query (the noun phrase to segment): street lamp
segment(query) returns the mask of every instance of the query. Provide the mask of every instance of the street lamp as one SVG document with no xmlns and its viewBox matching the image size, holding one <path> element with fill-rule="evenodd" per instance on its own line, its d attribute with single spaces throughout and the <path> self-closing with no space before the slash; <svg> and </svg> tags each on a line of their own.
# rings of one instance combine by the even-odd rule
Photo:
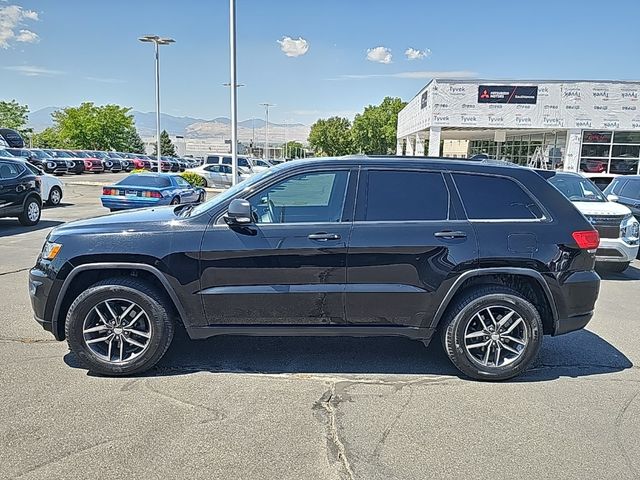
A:
<svg viewBox="0 0 640 480">
<path fill-rule="evenodd" d="M 142 42 L 154 43 L 155 49 L 155 75 L 156 79 L 155 83 L 156 87 L 156 132 L 158 171 L 160 174 L 161 170 L 161 151 L 160 128 L 160 105 L 159 74 L 159 45 L 168 45 L 175 42 L 175 39 L 161 37 L 157 35 L 146 35 L 138 39 Z"/>
<path fill-rule="evenodd" d="M 265 114 L 266 119 L 265 128 L 265 153 L 263 157 L 267 160 L 269 159 L 268 145 L 269 139 L 269 108 L 273 106 L 275 106 L 275 104 L 265 103 L 267 102 L 258 104 L 265 107 L 266 116 Z"/>
</svg>

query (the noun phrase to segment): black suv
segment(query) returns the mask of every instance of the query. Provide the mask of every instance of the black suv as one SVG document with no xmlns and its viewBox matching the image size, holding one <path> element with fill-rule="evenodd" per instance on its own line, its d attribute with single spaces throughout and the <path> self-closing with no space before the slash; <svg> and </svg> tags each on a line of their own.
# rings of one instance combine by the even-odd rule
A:
<svg viewBox="0 0 640 480">
<path fill-rule="evenodd" d="M 26 226 L 34 226 L 40 221 L 42 203 L 40 191 L 41 185 L 37 177 L 27 168 L 23 162 L 4 158 L 0 158 L 0 217 L 17 217 L 20 223 Z"/>
<path fill-rule="evenodd" d="M 361 157 L 288 162 L 260 173 L 202 204 L 140 210 L 70 223 L 52 230 L 30 275 L 30 293 L 36 320 L 59 340 L 66 338 L 81 362 L 94 372 L 124 376 L 148 369 L 161 358 L 171 342 L 176 324 L 181 324 L 194 340 L 222 334 L 259 335 L 290 335 L 403 336 L 427 342 L 439 335 L 451 360 L 467 376 L 491 381 L 510 378 L 524 371 L 538 353 L 543 334 L 558 335 L 585 327 L 592 316 L 601 281 L 594 271 L 598 234 L 572 204 L 543 178 L 546 173 L 495 162 Z"/>
<path fill-rule="evenodd" d="M 611 199 L 628 207 L 636 218 L 640 221 L 640 175 L 622 175 L 614 178 L 604 191 L 605 194 Z"/>
</svg>

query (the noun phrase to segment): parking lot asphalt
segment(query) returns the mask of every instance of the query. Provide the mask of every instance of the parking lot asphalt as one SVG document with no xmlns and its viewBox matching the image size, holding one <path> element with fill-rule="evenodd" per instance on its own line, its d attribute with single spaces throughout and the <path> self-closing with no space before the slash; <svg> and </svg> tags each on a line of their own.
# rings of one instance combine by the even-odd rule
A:
<svg viewBox="0 0 640 480">
<path fill-rule="evenodd" d="M 0 220 L 0 478 L 57 478 L 394 479 L 454 478 L 640 478 L 640 316 L 637 301 L 640 290 L 640 261 L 624 273 L 604 278 L 595 317 L 586 330 L 554 338 L 546 337 L 535 367 L 517 379 L 502 383 L 481 383 L 461 378 L 435 343 L 427 349 L 420 342 L 391 338 L 261 338 L 223 337 L 194 342 L 179 334 L 161 363 L 148 373 L 132 378 L 104 378 L 87 374 L 64 344 L 57 342 L 33 320 L 27 292 L 27 270 L 31 267 L 49 230 L 60 223 L 105 213 L 99 202 L 100 187 L 74 184 L 68 180 L 62 207 L 45 209 L 40 225 L 26 229 L 10 218 Z"/>
</svg>

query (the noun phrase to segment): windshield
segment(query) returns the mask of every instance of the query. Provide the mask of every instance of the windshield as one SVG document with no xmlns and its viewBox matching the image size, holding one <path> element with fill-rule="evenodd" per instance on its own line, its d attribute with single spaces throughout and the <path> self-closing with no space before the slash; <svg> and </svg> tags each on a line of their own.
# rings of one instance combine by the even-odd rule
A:
<svg viewBox="0 0 640 480">
<path fill-rule="evenodd" d="M 0 148 L 0 156 L 9 157 L 15 157 L 10 152 L 5 149 Z"/>
<path fill-rule="evenodd" d="M 57 158 L 74 158 L 69 153 L 62 151 L 51 151 L 51 154 Z"/>
<path fill-rule="evenodd" d="M 191 211 L 191 215 L 198 215 L 223 202 L 234 197 L 239 193 L 259 182 L 263 179 L 273 174 L 279 170 L 277 169 L 269 169 L 254 175 L 247 179 L 239 183 L 222 193 L 203 203 L 198 205 Z"/>
<path fill-rule="evenodd" d="M 589 179 L 576 175 L 569 175 L 557 174 L 549 179 L 549 182 L 561 192 L 566 197 L 570 200 L 576 202 L 608 202 L 596 185 L 592 183 Z"/>
<path fill-rule="evenodd" d="M 31 152 L 33 155 L 35 157 L 39 159 L 50 159 L 51 157 L 50 155 L 45 152 L 41 150 L 31 150 Z"/>
</svg>

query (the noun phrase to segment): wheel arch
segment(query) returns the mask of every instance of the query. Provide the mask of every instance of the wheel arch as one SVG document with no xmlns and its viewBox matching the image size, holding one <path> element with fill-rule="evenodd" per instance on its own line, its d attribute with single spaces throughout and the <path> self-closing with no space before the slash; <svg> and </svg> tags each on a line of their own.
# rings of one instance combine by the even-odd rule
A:
<svg viewBox="0 0 640 480">
<path fill-rule="evenodd" d="M 167 294 L 170 305 L 180 321 L 184 323 L 187 316 L 183 306 L 176 293 L 160 270 L 150 265 L 134 263 L 92 263 L 78 266 L 72 269 L 64 281 L 55 302 L 52 318 L 52 331 L 56 339 L 61 340 L 65 339 L 64 326 L 67 312 L 74 298 L 84 289 L 102 279 L 114 276 L 129 276 L 140 277 Z"/>
<path fill-rule="evenodd" d="M 431 327 L 437 328 L 453 301 L 456 295 L 476 286 L 492 284 L 505 286 L 515 289 L 524 295 L 536 306 L 542 318 L 545 334 L 553 334 L 555 322 L 558 318 L 557 307 L 550 289 L 543 276 L 538 272 L 532 269 L 511 267 L 498 267 L 466 271 L 459 276 L 447 292 L 444 297 L 434 316 Z"/>
</svg>

